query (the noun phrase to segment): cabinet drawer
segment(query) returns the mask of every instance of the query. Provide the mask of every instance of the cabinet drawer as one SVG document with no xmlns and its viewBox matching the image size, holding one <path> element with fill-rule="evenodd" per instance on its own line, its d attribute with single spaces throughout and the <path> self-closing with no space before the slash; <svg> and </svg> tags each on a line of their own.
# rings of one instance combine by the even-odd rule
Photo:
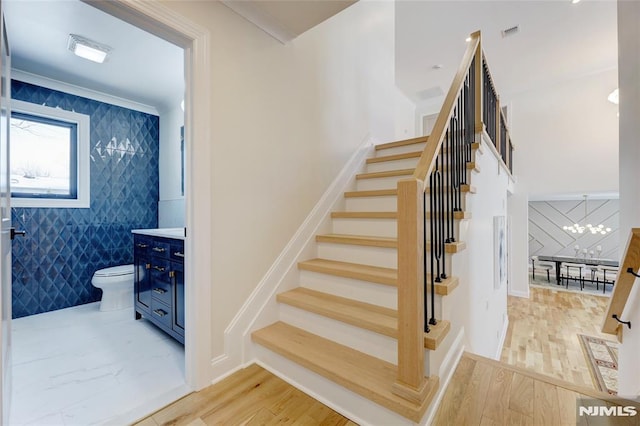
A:
<svg viewBox="0 0 640 426">
<path fill-rule="evenodd" d="M 151 238 L 134 235 L 134 253 L 138 255 L 144 255 L 149 254 L 153 243 L 153 241 Z"/>
<path fill-rule="evenodd" d="M 162 325 L 171 330 L 172 316 L 172 312 L 170 307 L 153 298 L 152 297 L 151 304 L 151 318 Z"/>
<path fill-rule="evenodd" d="M 170 275 L 170 262 L 166 260 L 155 258 L 150 259 L 151 266 L 149 270 L 151 274 L 151 279 L 153 283 L 158 282 L 164 282 L 169 283 L 171 282 Z"/>
<path fill-rule="evenodd" d="M 153 242 L 150 249 L 150 252 L 152 255 L 164 258 L 169 258 L 170 248 L 170 243 L 164 241 L 160 241 L 156 239 Z"/>
<path fill-rule="evenodd" d="M 178 242 L 171 243 L 170 248 L 170 256 L 171 260 L 177 261 L 180 262 L 184 262 L 184 241 L 180 241 Z"/>
<path fill-rule="evenodd" d="M 151 286 L 151 296 L 155 299 L 164 303 L 168 305 L 172 305 L 172 287 L 170 283 L 157 280 L 153 280 Z"/>
</svg>

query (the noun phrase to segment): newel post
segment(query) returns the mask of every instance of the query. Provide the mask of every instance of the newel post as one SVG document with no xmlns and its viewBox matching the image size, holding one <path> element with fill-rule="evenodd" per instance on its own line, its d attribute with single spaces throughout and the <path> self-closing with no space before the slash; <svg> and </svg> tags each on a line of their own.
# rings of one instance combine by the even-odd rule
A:
<svg viewBox="0 0 640 426">
<path fill-rule="evenodd" d="M 418 402 L 425 398 L 427 389 L 424 368 L 424 276 L 423 272 L 424 262 L 424 248 L 423 233 L 425 224 L 423 207 L 424 187 L 423 181 L 413 178 L 399 181 L 397 186 L 398 220 L 398 277 L 397 281 L 398 295 L 398 377 L 391 390 L 397 395 L 409 400 Z"/>
</svg>

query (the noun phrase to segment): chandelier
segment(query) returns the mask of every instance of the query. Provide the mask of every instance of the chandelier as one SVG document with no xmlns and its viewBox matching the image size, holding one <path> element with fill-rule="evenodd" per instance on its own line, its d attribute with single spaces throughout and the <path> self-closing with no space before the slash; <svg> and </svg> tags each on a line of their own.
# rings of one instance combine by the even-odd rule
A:
<svg viewBox="0 0 640 426">
<path fill-rule="evenodd" d="M 595 226 L 589 223 L 585 225 L 581 225 L 577 223 L 567 226 L 563 226 L 564 230 L 575 234 L 576 233 L 582 234 L 586 231 L 592 234 L 598 234 L 605 235 L 613 230 L 609 227 L 606 227 L 602 224 Z M 587 207 L 587 195 L 583 195 L 584 199 L 585 208 L 584 221 L 586 222 L 588 212 Z"/>
</svg>

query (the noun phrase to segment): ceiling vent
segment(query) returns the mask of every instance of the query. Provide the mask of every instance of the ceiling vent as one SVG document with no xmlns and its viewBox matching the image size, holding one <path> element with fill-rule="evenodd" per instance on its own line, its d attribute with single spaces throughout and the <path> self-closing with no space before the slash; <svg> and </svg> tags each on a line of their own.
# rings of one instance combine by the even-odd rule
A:
<svg viewBox="0 0 640 426">
<path fill-rule="evenodd" d="M 503 38 L 504 38 L 515 35 L 515 34 L 519 32 L 519 26 L 517 25 L 503 30 L 501 32 Z"/>
<path fill-rule="evenodd" d="M 422 101 L 424 101 L 430 99 L 439 97 L 444 95 L 444 92 L 441 87 L 437 86 L 436 86 L 429 88 L 416 93 L 417 98 Z"/>
</svg>

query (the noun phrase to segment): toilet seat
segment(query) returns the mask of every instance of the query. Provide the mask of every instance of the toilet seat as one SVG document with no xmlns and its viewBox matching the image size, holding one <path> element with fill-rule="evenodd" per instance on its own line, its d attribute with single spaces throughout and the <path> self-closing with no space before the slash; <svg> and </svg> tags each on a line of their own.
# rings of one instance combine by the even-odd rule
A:
<svg viewBox="0 0 640 426">
<path fill-rule="evenodd" d="M 95 272 L 94 276 L 99 277 L 112 277 L 130 275 L 134 275 L 134 267 L 133 263 L 128 265 L 124 265 L 111 267 L 102 269 Z"/>
</svg>

